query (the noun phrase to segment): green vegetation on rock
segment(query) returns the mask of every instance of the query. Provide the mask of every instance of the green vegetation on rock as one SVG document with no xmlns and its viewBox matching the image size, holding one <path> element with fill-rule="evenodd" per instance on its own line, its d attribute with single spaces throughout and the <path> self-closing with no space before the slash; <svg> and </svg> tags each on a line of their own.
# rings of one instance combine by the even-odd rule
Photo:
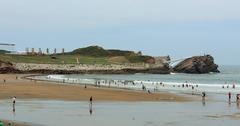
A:
<svg viewBox="0 0 240 126">
<path fill-rule="evenodd" d="M 29 63 L 46 64 L 78 64 L 76 63 L 83 64 L 109 64 L 109 63 L 105 57 L 98 57 L 100 58 L 86 56 L 76 55 L 57 55 L 53 56 L 43 55 L 5 55 L 1 54 L 0 57 L 1 60 L 6 61 L 17 63 Z M 77 61 L 78 59 L 78 63 Z"/>
<path fill-rule="evenodd" d="M 108 51 L 103 49 L 102 47 L 96 46 L 90 46 L 85 48 L 81 48 L 71 51 L 73 52 L 68 53 L 70 54 L 77 55 L 75 54 L 80 55 L 86 56 L 101 57 L 105 57 L 109 55 L 109 52 Z"/>
<path fill-rule="evenodd" d="M 106 50 L 101 47 L 97 46 L 88 46 L 90 47 L 76 49 L 71 52 L 68 52 L 64 54 L 48 55 L 39 55 L 35 54 L 31 55 L 16 55 L 4 54 L 0 54 L 0 60 L 5 61 L 7 61 L 15 63 L 29 63 L 48 64 L 78 64 L 76 63 L 83 64 L 114 64 L 135 63 L 141 63 L 146 62 L 150 59 L 154 59 L 150 56 L 143 56 L 139 53 L 136 53 L 132 51 L 114 50 Z"/>
<path fill-rule="evenodd" d="M 10 51 L 2 50 L 0 50 L 0 54 L 3 54 L 10 53 Z"/>
</svg>

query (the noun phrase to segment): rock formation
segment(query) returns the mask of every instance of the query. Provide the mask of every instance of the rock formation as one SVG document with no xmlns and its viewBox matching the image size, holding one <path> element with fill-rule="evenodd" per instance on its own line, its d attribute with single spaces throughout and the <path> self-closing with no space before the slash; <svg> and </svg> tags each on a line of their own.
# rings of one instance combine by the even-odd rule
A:
<svg viewBox="0 0 240 126">
<path fill-rule="evenodd" d="M 9 62 L 5 62 L 0 60 L 0 74 L 7 73 L 18 73 L 19 71 L 14 68 L 13 64 Z"/>
<path fill-rule="evenodd" d="M 214 72 L 221 72 L 218 69 L 218 65 L 214 63 L 214 58 L 212 56 L 208 55 L 203 55 L 205 56 L 195 56 L 187 59 L 181 62 L 173 68 L 174 73 L 175 72 L 184 73 L 193 73 L 200 74 Z"/>
</svg>

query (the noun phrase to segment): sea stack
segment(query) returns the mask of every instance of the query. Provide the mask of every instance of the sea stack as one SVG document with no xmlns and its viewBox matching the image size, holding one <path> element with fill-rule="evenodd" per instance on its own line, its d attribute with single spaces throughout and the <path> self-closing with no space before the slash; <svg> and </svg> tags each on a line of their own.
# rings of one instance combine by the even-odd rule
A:
<svg viewBox="0 0 240 126">
<path fill-rule="evenodd" d="M 215 73 L 221 72 L 218 69 L 218 65 L 214 63 L 214 58 L 210 55 L 206 55 L 202 56 L 196 56 L 186 59 L 178 64 L 173 68 L 174 72 L 182 73 L 186 73 L 201 74 L 213 72 L 217 72 Z"/>
</svg>

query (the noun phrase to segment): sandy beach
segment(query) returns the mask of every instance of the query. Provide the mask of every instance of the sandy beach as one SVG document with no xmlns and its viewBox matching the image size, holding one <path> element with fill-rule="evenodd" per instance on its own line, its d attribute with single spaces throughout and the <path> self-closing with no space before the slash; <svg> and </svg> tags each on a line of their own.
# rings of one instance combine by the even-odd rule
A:
<svg viewBox="0 0 240 126">
<path fill-rule="evenodd" d="M 153 93 L 149 94 L 146 92 L 137 91 L 111 88 L 87 86 L 87 88 L 83 85 L 64 84 L 55 82 L 39 81 L 30 80 L 23 78 L 30 75 L 22 74 L 0 74 L 0 99 L 5 100 L 9 99 L 10 101 L 14 95 L 19 99 L 27 99 L 52 100 L 75 101 L 88 101 L 92 95 L 94 101 L 125 101 L 129 102 L 134 101 L 132 102 L 139 101 L 163 101 L 178 102 L 182 102 L 189 101 L 190 98 L 185 97 L 174 94 L 168 93 Z M 33 124 L 15 122 L 3 120 L 6 126 L 10 122 L 16 126 L 29 126 Z"/>
<path fill-rule="evenodd" d="M 176 101 L 180 102 L 183 101 L 187 101 L 190 99 L 185 97 L 176 95 L 177 94 L 165 93 L 153 93 L 149 94 L 145 92 L 137 91 L 132 91 L 128 90 L 99 87 L 88 86 L 85 90 L 84 86 L 78 85 L 64 85 L 61 83 L 50 82 L 42 81 L 34 81 L 23 79 L 21 78 L 27 75 L 20 74 L 22 75 L 8 74 L 1 74 L 0 77 L 0 99 L 10 99 L 14 96 L 16 96 L 18 100 L 19 99 L 40 99 L 59 100 L 63 100 L 82 101 L 89 100 L 89 97 L 93 96 L 94 100 L 105 101 Z M 6 82 L 4 83 L 3 79 L 4 80 L 5 78 Z M 17 75 L 18 79 L 15 79 Z"/>
</svg>

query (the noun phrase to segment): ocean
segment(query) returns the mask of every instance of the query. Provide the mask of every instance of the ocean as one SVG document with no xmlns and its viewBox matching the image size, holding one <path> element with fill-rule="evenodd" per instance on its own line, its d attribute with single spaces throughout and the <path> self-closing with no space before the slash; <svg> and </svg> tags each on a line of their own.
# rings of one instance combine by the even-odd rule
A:
<svg viewBox="0 0 240 126">
<path fill-rule="evenodd" d="M 236 94 L 240 93 L 240 66 L 220 66 L 219 69 L 221 73 L 197 74 L 172 73 L 170 74 L 143 74 L 139 73 L 135 74 L 99 74 L 101 75 L 95 74 L 86 74 L 64 75 L 53 75 L 39 76 L 35 77 L 35 79 L 55 81 L 67 83 L 74 83 L 81 84 L 96 85 L 109 87 L 120 88 L 139 90 L 142 90 L 144 85 L 146 90 L 152 91 L 164 91 L 190 93 L 194 93 L 199 94 L 204 91 L 204 92 L 213 93 L 225 94 L 229 92 Z"/>
</svg>

